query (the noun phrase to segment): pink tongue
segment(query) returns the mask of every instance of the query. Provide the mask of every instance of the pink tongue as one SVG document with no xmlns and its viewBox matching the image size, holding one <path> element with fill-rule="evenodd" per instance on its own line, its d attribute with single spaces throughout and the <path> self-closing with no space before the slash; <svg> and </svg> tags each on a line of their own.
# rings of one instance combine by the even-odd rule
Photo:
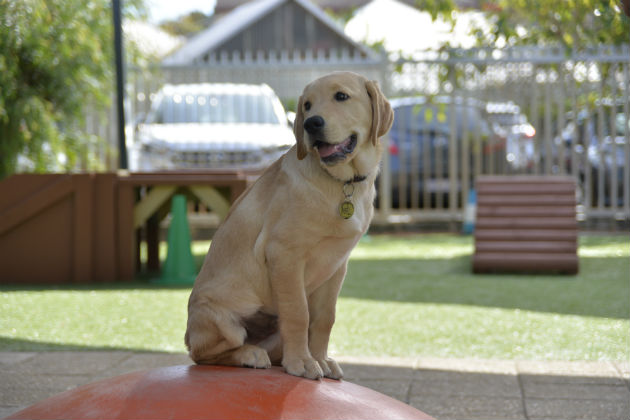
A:
<svg viewBox="0 0 630 420">
<path fill-rule="evenodd" d="M 324 158 L 329 156 L 335 153 L 342 151 L 342 148 L 347 144 L 349 139 L 339 144 L 330 144 L 326 143 L 318 145 L 318 150 L 320 157 Z"/>
</svg>

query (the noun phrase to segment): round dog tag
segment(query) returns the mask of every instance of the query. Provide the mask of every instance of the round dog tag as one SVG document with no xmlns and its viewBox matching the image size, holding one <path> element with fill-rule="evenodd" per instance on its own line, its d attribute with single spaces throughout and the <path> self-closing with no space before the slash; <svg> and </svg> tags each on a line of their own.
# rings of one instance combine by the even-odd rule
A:
<svg viewBox="0 0 630 420">
<path fill-rule="evenodd" d="M 339 210 L 340 214 L 344 219 L 348 219 L 353 216 L 354 210 L 354 205 L 349 201 L 345 201 L 340 205 Z"/>
</svg>

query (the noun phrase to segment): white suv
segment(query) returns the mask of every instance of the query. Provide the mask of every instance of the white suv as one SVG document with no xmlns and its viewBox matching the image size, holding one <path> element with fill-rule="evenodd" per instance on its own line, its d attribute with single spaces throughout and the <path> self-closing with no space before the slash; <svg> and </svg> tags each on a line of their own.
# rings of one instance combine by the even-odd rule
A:
<svg viewBox="0 0 630 420">
<path fill-rule="evenodd" d="M 130 170 L 143 171 L 179 169 L 215 169 L 264 168 L 281 156 L 295 141 L 284 110 L 280 101 L 272 89 L 266 85 L 224 84 L 183 84 L 179 85 L 165 85 L 157 94 L 145 121 L 138 126 L 137 140 L 130 152 Z"/>
</svg>

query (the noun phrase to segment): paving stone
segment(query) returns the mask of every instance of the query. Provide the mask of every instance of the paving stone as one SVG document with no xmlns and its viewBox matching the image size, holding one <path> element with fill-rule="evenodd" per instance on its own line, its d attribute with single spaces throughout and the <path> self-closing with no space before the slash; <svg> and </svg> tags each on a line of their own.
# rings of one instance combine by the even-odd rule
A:
<svg viewBox="0 0 630 420">
<path fill-rule="evenodd" d="M 612 362 L 602 361 L 592 362 L 594 361 L 517 361 L 516 366 L 519 374 L 536 374 L 548 376 L 571 376 L 588 377 L 592 376 L 597 377 L 621 377 L 619 372 Z"/>
<path fill-rule="evenodd" d="M 363 379 L 355 381 L 349 381 L 355 384 L 371 389 L 386 395 L 403 402 L 408 403 L 408 397 L 410 385 L 410 382 L 398 380 L 399 379 Z"/>
<path fill-rule="evenodd" d="M 91 376 L 73 375 L 33 375 L 21 376 L 5 376 L 0 386 L 1 404 L 14 405 L 31 405 L 36 402 L 54 395 L 91 382 Z"/>
<path fill-rule="evenodd" d="M 592 374 L 588 376 L 581 376 L 574 374 L 563 375 L 555 373 L 546 375 L 540 374 L 520 374 L 519 376 L 524 384 L 557 384 L 588 385 L 595 385 L 602 384 L 623 386 L 625 383 L 622 377 L 608 376 L 605 372 L 600 376 L 593 376 Z"/>
<path fill-rule="evenodd" d="M 408 366 L 386 366 L 382 365 L 360 364 L 340 362 L 340 366 L 344 372 L 344 379 L 352 381 L 362 379 L 396 379 L 411 380 L 414 371 L 412 367 Z"/>
<path fill-rule="evenodd" d="M 86 383 L 91 379 L 91 375 L 66 375 L 56 374 L 54 375 L 44 374 L 38 375 L 3 375 L 3 380 L 0 384 L 0 390 L 20 390 L 27 391 L 30 389 L 49 389 L 58 390 L 58 392 L 64 391 Z"/>
<path fill-rule="evenodd" d="M 453 419 L 462 420 L 469 420 L 484 419 L 491 420 L 495 419 L 510 420 L 525 420 L 526 418 L 523 408 L 522 400 L 519 398 L 504 398 L 481 396 L 454 396 L 422 395 L 422 396 L 410 396 L 410 405 L 438 419 L 443 420 Z"/>
<path fill-rule="evenodd" d="M 467 372 L 490 373 L 512 375 L 516 375 L 517 371 L 515 361 L 494 360 L 459 359 L 424 358 L 418 360 L 416 367 L 420 369 Z"/>
<path fill-rule="evenodd" d="M 530 398 L 553 399 L 560 398 L 571 399 L 577 396 L 584 396 L 589 399 L 606 400 L 630 400 L 630 391 L 623 382 L 618 383 L 616 378 L 611 378 L 616 382 L 611 384 L 611 379 L 603 379 L 598 383 L 581 384 L 579 383 L 543 383 L 526 380 L 522 381 L 525 398 Z"/>
<path fill-rule="evenodd" d="M 604 419 L 609 420 L 628 420 L 630 411 L 630 403 L 628 400 L 624 401 L 615 401 L 591 399 L 531 399 L 527 398 L 525 402 L 528 415 L 531 420 L 600 420 Z"/>
<path fill-rule="evenodd" d="M 6 405 L 8 406 L 0 406 L 0 418 L 2 419 L 23 409 L 27 407 L 25 406 L 12 406 Z"/>
<path fill-rule="evenodd" d="M 387 357 L 363 356 L 359 357 L 336 355 L 331 356 L 339 363 L 355 364 L 386 367 L 403 367 L 414 368 L 418 363 L 418 358 L 392 357 Z"/>
<path fill-rule="evenodd" d="M 45 352 L 39 353 L 33 358 L 25 362 L 15 366 L 15 369 L 26 374 L 52 374 L 75 375 L 93 375 L 112 368 L 127 358 L 131 356 L 132 352 L 84 352 L 65 351 L 61 352 Z"/>
<path fill-rule="evenodd" d="M 345 372 L 345 380 L 367 387 L 413 405 L 419 409 L 439 419 L 524 419 L 528 416 L 533 419 L 563 419 L 567 420 L 598 419 L 628 419 L 630 394 L 628 378 L 629 367 L 627 362 L 542 362 L 417 358 L 386 358 L 338 357 Z M 18 352 L 0 353 L 0 418 L 8 415 L 47 397 L 89 382 L 135 371 L 175 365 L 187 365 L 192 363 L 184 353 L 82 352 L 61 351 L 40 353 Z"/>
<path fill-rule="evenodd" d="M 39 353 L 31 352 L 0 352 L 0 364 L 2 367 L 2 369 L 6 369 L 10 368 L 10 367 L 28 360 L 36 356 Z"/>
<path fill-rule="evenodd" d="M 94 380 L 98 380 L 133 372 L 150 369 L 179 365 L 189 365 L 193 364 L 187 354 L 183 353 L 176 353 L 172 354 L 164 353 L 135 353 L 130 355 L 119 363 L 110 368 L 100 372 L 94 376 Z"/>
<path fill-rule="evenodd" d="M 411 395 L 418 395 L 422 394 L 433 395 L 474 396 L 481 396 L 515 398 L 520 398 L 522 394 L 518 380 L 515 375 L 510 375 L 486 373 L 474 373 L 449 371 L 419 370 L 415 374 L 411 389 Z"/>
</svg>

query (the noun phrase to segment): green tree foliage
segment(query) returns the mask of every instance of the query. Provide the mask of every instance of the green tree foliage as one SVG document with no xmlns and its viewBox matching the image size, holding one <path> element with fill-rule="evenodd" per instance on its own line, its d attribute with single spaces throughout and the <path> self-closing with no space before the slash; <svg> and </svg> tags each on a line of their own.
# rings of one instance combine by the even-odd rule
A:
<svg viewBox="0 0 630 420">
<path fill-rule="evenodd" d="M 175 20 L 171 20 L 161 23 L 160 26 L 165 31 L 177 36 L 184 36 L 189 37 L 205 29 L 209 26 L 212 17 L 204 14 L 198 11 L 194 11 Z"/>
<path fill-rule="evenodd" d="M 16 171 L 18 156 L 26 157 L 30 161 L 31 169 L 37 172 L 53 169 L 75 169 L 78 157 L 85 152 L 87 142 L 94 141 L 82 129 L 85 110 L 89 106 L 104 110 L 109 103 L 113 85 L 113 29 L 110 0 L 0 0 L 0 179 Z M 143 8 L 140 0 L 131 2 L 127 10 L 136 13 Z"/>
<path fill-rule="evenodd" d="M 481 0 L 480 5 L 492 18 L 492 29 L 490 37 L 482 37 L 479 31 L 479 45 L 495 45 L 496 41 L 502 39 L 509 45 L 535 45 L 550 44 L 563 45 L 568 48 L 578 48 L 597 44 L 620 45 L 630 43 L 630 19 L 624 14 L 621 0 L 566 0 L 560 2 L 556 0 Z M 450 12 L 456 8 L 455 0 L 417 0 L 417 5 L 420 9 L 429 11 L 435 19 L 439 15 L 450 18 Z"/>
</svg>

